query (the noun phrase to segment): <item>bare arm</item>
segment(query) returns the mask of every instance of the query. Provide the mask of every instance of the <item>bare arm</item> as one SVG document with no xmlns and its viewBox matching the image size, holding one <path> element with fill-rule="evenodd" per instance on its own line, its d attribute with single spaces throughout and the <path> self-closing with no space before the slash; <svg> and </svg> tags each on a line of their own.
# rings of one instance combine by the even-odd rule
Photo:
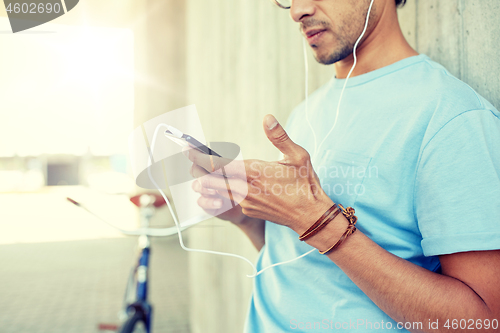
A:
<svg viewBox="0 0 500 333">
<path fill-rule="evenodd" d="M 416 332 L 459 332 L 468 330 L 450 329 L 443 326 L 447 321 L 451 325 L 453 319 L 465 319 L 467 328 L 473 322 L 474 331 L 487 332 L 499 332 L 493 328 L 485 329 L 484 323 L 481 330 L 476 327 L 477 320 L 489 319 L 490 324 L 493 319 L 500 320 L 500 251 L 487 251 L 458 253 L 441 256 L 442 274 L 435 273 L 413 264 L 392 254 L 379 246 L 357 229 L 339 248 L 328 255 L 372 301 L 397 322 L 421 322 L 422 326 L 413 326 L 409 331 Z M 327 248 L 340 237 L 347 226 L 347 220 L 341 216 L 327 226 L 325 230 L 313 237 L 308 243 L 322 250 Z M 429 329 L 429 318 L 431 323 L 439 319 L 439 330 Z"/>
<path fill-rule="evenodd" d="M 265 221 L 261 219 L 257 219 L 248 217 L 245 217 L 243 221 L 236 225 L 248 236 L 248 237 L 257 250 L 260 251 L 265 244 Z"/>
</svg>

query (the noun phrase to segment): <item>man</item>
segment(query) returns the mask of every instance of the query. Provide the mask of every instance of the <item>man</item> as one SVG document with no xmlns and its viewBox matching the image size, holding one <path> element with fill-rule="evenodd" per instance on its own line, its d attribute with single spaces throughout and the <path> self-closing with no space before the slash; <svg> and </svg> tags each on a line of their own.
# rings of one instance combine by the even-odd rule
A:
<svg viewBox="0 0 500 333">
<path fill-rule="evenodd" d="M 320 231 L 303 242 L 298 239 L 335 203 L 355 208 L 358 230 L 351 234 L 334 250 L 324 255 L 314 252 L 292 263 L 271 268 L 255 278 L 254 289 L 246 325 L 246 332 L 320 331 L 338 329 L 364 331 L 383 329 L 398 329 L 416 332 L 446 332 L 472 329 L 485 332 L 498 331 L 500 312 L 500 113 L 467 85 L 453 77 L 441 66 L 413 50 L 405 40 L 398 24 L 395 0 L 375 0 L 365 34 L 357 50 L 358 62 L 348 82 L 337 119 L 336 109 L 346 77 L 353 64 L 353 46 L 363 30 L 370 0 L 293 0 L 289 9 L 292 19 L 299 24 L 318 62 L 335 66 L 336 76 L 309 97 L 307 109 L 304 102 L 296 108 L 289 119 L 286 132 L 272 115 L 264 118 L 264 130 L 269 139 L 284 155 L 283 160 L 276 162 L 245 160 L 246 174 L 227 166 L 225 171 L 231 182 L 232 195 L 239 202 L 248 193 L 240 205 L 218 216 L 240 226 L 259 251 L 258 269 L 292 259 L 315 248 L 322 252 L 337 242 L 348 229 L 349 220 L 341 213 Z M 193 189 L 201 194 L 198 204 L 214 216 L 230 203 L 225 193 L 226 183 L 219 168 L 226 161 L 191 150 L 187 154 L 193 162 L 192 174 L 200 179 L 193 183 Z"/>
</svg>

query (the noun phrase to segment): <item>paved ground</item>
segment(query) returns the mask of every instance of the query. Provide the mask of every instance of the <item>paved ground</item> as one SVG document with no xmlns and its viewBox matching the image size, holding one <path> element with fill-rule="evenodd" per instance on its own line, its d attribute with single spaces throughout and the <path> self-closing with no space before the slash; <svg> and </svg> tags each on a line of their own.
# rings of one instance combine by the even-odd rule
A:
<svg viewBox="0 0 500 333">
<path fill-rule="evenodd" d="M 121 305 L 127 275 L 135 256 L 136 237 L 37 243 L 0 245 L 0 333 L 90 333 L 99 332 L 96 326 L 100 323 L 117 323 L 117 313 Z M 151 299 L 155 307 L 154 314 L 154 333 L 171 332 L 181 333 L 189 332 L 188 309 L 188 289 L 187 254 L 179 247 L 177 238 L 165 239 L 153 239 L 151 270 Z"/>
</svg>

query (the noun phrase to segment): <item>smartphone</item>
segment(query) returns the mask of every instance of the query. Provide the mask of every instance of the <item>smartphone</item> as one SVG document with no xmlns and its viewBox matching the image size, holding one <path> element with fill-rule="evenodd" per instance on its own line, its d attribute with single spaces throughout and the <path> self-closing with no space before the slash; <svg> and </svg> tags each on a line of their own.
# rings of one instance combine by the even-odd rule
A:
<svg viewBox="0 0 500 333">
<path fill-rule="evenodd" d="M 193 137 L 187 134 L 185 134 L 178 130 L 169 126 L 169 129 L 165 131 L 165 136 L 174 142 L 183 147 L 189 147 L 197 150 L 205 154 L 210 155 L 221 157 L 220 155 L 205 145 L 203 144 Z"/>
<path fill-rule="evenodd" d="M 217 153 L 191 136 L 183 133 L 179 130 L 171 126 L 167 125 L 168 129 L 164 132 L 166 137 L 183 147 L 190 147 L 208 155 L 212 155 L 222 157 L 222 156 Z M 230 189 L 228 180 L 223 166 L 221 168 L 222 173 L 225 179 L 227 189 L 232 207 L 236 206 Z"/>
</svg>

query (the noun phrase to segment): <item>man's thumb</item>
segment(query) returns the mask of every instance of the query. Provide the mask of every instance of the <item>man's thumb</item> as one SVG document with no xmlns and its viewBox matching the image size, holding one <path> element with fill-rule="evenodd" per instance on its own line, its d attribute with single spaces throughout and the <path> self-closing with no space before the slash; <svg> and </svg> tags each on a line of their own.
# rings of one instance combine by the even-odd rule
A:
<svg viewBox="0 0 500 333">
<path fill-rule="evenodd" d="M 290 158 L 295 158 L 298 154 L 302 153 L 303 149 L 299 146 L 294 143 L 289 137 L 283 128 L 279 123 L 274 116 L 269 114 L 264 117 L 264 129 L 267 136 L 272 143 L 285 155 Z"/>
</svg>

